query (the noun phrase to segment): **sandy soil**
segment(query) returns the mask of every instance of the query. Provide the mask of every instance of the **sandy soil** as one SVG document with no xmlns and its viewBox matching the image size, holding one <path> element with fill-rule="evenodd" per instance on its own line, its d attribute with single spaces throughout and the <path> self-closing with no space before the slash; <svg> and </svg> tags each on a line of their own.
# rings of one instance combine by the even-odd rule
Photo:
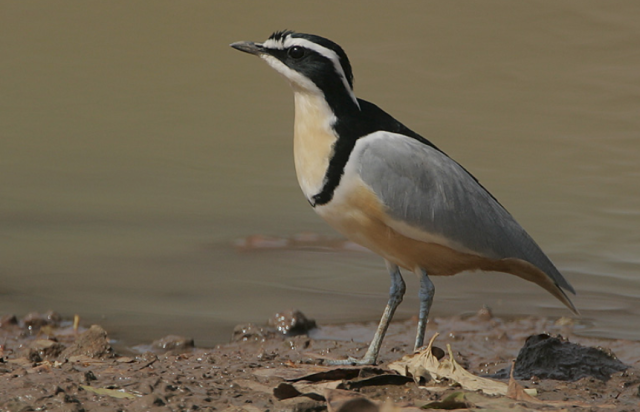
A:
<svg viewBox="0 0 640 412">
<path fill-rule="evenodd" d="M 106 332 L 99 326 L 74 328 L 70 320 L 64 320 L 54 313 L 28 315 L 21 319 L 8 315 L 0 318 L 0 410 L 13 412 L 38 410 L 57 411 L 189 411 L 324 411 L 411 411 L 423 407 L 463 410 L 640 410 L 639 342 L 586 338 L 575 335 L 580 328 L 569 319 L 556 320 L 532 318 L 506 320 L 493 317 L 489 311 L 481 310 L 476 315 L 431 320 L 426 335 L 440 334 L 435 345 L 446 350 L 433 349 L 433 353 L 445 353 L 449 343 L 456 361 L 474 375 L 491 375 L 510 367 L 528 336 L 542 333 L 559 334 L 580 345 L 606 348 L 629 368 L 612 374 L 610 378 L 585 377 L 574 382 L 542 378 L 538 376 L 513 382 L 506 395 L 487 395 L 480 391 L 467 389 L 447 379 L 432 380 L 404 377 L 389 369 L 389 363 L 411 353 L 415 320 L 392 323 L 376 367 L 330 367 L 321 365 L 320 357 L 362 356 L 367 343 L 329 338 L 368 334 L 376 325 L 329 325 L 304 333 L 312 324 L 299 315 L 274 316 L 271 326 L 239 325 L 229 343 L 212 348 L 197 348 L 189 338 L 172 336 L 132 349 L 112 349 Z M 285 337 L 279 330 L 289 330 L 292 326 L 305 334 Z M 520 386 L 537 390 L 534 397 L 524 396 Z M 508 371 L 503 371 L 501 382 L 508 382 Z M 574 370 L 575 366 L 560 365 L 560 369 Z"/>
</svg>

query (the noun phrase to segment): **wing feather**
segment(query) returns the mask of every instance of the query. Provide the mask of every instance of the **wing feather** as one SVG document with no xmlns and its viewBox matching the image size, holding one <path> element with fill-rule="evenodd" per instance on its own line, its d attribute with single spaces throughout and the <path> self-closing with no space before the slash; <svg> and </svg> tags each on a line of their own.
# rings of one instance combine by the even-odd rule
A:
<svg viewBox="0 0 640 412">
<path fill-rule="evenodd" d="M 505 209 L 460 165 L 440 151 L 419 141 L 400 134 L 385 132 L 377 132 L 359 139 L 354 152 L 362 180 L 372 189 L 388 209 L 388 213 L 397 223 L 393 228 L 406 236 L 415 237 L 422 233 L 445 240 L 452 246 L 462 251 L 466 250 L 493 259 L 517 258 L 530 263 L 546 273 L 556 284 L 573 293 L 573 289 L 536 243 Z"/>
</svg>

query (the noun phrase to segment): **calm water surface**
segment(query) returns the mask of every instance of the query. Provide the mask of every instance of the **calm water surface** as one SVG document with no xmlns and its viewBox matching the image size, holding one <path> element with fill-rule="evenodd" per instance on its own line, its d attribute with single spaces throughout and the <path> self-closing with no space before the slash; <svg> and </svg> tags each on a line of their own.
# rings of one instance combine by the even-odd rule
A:
<svg viewBox="0 0 640 412">
<path fill-rule="evenodd" d="M 575 1 L 547 2 L 361 2 L 195 2 L 154 1 L 97 3 L 0 1 L 0 240 L 0 313 L 54 310 L 105 325 L 116 338 L 133 343 L 171 333 L 192 335 L 201 346 L 226 341 L 234 324 L 264 319 L 273 312 L 295 306 L 322 323 L 379 319 L 390 282 L 380 258 L 369 253 L 321 250 L 287 250 L 238 253 L 233 246 L 235 240 L 256 234 L 288 237 L 305 231 L 332 236 L 332 231 L 312 212 L 296 185 L 292 159 L 292 94 L 285 82 L 262 62 L 227 47 L 234 40 L 263 40 L 274 30 L 287 28 L 324 35 L 343 45 L 355 70 L 357 95 L 374 102 L 429 139 L 475 174 L 529 231 L 578 291 L 574 301 L 581 312 L 586 334 L 640 339 L 640 7 L 635 1 L 605 2 Z M 466 274 L 435 280 L 437 291 L 432 314 L 442 316 L 474 311 L 486 303 L 499 315 L 570 315 L 551 296 L 536 286 L 504 274 Z M 416 280 L 407 275 L 410 291 L 397 316 L 408 317 L 417 311 Z"/>
</svg>

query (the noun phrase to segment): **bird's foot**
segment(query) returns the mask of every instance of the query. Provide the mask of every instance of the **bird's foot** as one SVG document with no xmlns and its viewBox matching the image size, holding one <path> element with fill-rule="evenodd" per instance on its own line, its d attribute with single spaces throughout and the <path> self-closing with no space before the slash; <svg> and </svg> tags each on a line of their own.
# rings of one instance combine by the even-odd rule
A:
<svg viewBox="0 0 640 412">
<path fill-rule="evenodd" d="M 350 356 L 346 359 L 331 359 L 323 358 L 322 360 L 324 365 L 337 366 L 346 365 L 355 366 L 376 365 L 376 358 L 372 356 L 366 356 L 366 355 L 362 358 L 355 358 Z"/>
</svg>

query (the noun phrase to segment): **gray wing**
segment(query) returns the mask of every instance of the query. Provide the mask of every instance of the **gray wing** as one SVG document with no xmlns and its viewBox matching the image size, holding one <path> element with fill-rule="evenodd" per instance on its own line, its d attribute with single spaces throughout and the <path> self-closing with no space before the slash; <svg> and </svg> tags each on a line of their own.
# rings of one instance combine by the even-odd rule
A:
<svg viewBox="0 0 640 412">
<path fill-rule="evenodd" d="M 385 132 L 377 132 L 359 140 L 358 160 L 361 178 L 372 188 L 386 206 L 392 218 L 431 234 L 435 234 L 476 253 L 493 259 L 518 258 L 533 264 L 548 275 L 560 286 L 574 293 L 573 289 L 531 237 L 514 219 L 464 168 L 441 152 L 416 140 L 402 135 Z"/>
</svg>

